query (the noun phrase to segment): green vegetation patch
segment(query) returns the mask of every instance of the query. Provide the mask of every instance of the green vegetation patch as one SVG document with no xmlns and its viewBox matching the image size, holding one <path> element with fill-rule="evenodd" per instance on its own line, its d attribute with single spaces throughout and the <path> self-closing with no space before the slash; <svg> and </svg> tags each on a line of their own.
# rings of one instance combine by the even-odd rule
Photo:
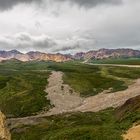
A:
<svg viewBox="0 0 140 140">
<path fill-rule="evenodd" d="M 32 72 L 38 71 L 47 72 L 46 70 L 50 70 L 61 71 L 65 74 L 64 75 L 63 79 L 65 83 L 70 85 L 75 91 L 79 92 L 81 96 L 86 97 L 90 96 L 95 95 L 105 90 L 111 89 L 110 93 L 111 92 L 119 91 L 121 90 L 125 90 L 128 86 L 126 81 L 127 79 L 129 80 L 136 79 L 140 77 L 140 68 L 129 68 L 121 67 L 101 66 L 97 66 L 82 64 L 81 63 L 72 61 L 73 62 L 59 63 L 40 61 L 39 63 L 38 61 L 28 62 L 23 63 L 18 61 L 7 61 L 5 62 L 0 64 L 0 70 L 4 72 L 4 71 L 8 70 L 6 69 L 17 72 L 16 71 L 24 70 Z M 6 82 L 3 82 L 3 86 L 4 84 Z"/>
<path fill-rule="evenodd" d="M 18 139 L 27 140 L 32 140 L 36 139 L 41 140 L 122 140 L 121 136 L 121 131 L 120 131 L 118 126 L 114 125 L 115 123 L 113 115 L 112 116 L 113 111 L 110 110 L 97 113 L 77 113 L 70 115 L 70 114 L 55 116 L 47 117 L 46 120 L 41 123 L 37 125 L 31 126 L 21 126 L 18 128 L 12 130 L 12 139 L 15 140 L 20 140 Z M 19 132 L 17 131 L 20 130 Z"/>
<path fill-rule="evenodd" d="M 112 75 L 122 78 L 127 78 L 133 80 L 139 78 L 140 78 L 140 68 L 136 68 L 122 67 L 117 67 L 113 68 L 115 67 L 110 67 L 108 70 L 109 74 Z"/>
<path fill-rule="evenodd" d="M 46 94 L 44 90 L 47 84 L 47 80 L 50 74 L 50 70 L 61 71 L 64 73 L 63 79 L 65 83 L 70 85 L 75 91 L 79 92 L 81 96 L 86 97 L 90 96 L 95 95 L 105 90 L 111 89 L 110 93 L 111 92 L 119 91 L 121 90 L 125 90 L 127 87 L 125 80 L 127 79 L 131 80 L 136 79 L 140 77 L 140 69 L 138 68 L 113 67 L 109 66 L 97 66 L 82 64 L 78 62 L 57 63 L 51 62 L 47 62 L 43 61 L 39 62 L 37 61 L 31 62 L 9 61 L 4 62 L 0 64 L 0 109 L 9 117 L 19 117 L 24 116 L 33 115 L 42 110 L 46 105 L 46 111 L 51 107 L 50 102 L 45 98 Z"/>
<path fill-rule="evenodd" d="M 80 113 L 80 112 L 69 114 L 64 114 L 42 118 L 42 120 L 39 124 L 35 125 L 31 125 L 25 126 L 23 125 L 18 127 L 11 130 L 12 134 L 12 139 L 15 140 L 35 140 L 33 139 L 42 140 L 123 140 L 122 135 L 125 131 L 129 129 L 133 124 L 139 122 L 140 118 L 140 96 L 137 96 L 127 101 L 125 104 L 118 108 L 114 109 L 110 108 L 99 112 L 94 113 L 92 112 Z"/>
<path fill-rule="evenodd" d="M 107 58 L 109 59 L 97 60 L 90 60 L 91 63 L 98 64 L 116 64 L 131 65 L 140 65 L 140 58 Z"/>
<path fill-rule="evenodd" d="M 38 61 L 33 61 L 23 62 L 16 60 L 8 60 L 10 61 L 5 61 L 0 63 L 0 70 L 15 70 L 13 71 L 18 70 L 47 70 L 49 64 L 53 62 Z"/>
<path fill-rule="evenodd" d="M 47 84 L 47 79 L 50 73 L 48 72 L 35 71 L 23 70 L 14 70 L 16 71 L 10 70 L 0 70 L 0 110 L 8 117 L 20 117 L 27 116 L 35 114 L 39 111 L 41 111 L 45 106 L 47 110 L 50 108 L 50 102 L 45 97 L 47 93 L 44 91 Z"/>
</svg>

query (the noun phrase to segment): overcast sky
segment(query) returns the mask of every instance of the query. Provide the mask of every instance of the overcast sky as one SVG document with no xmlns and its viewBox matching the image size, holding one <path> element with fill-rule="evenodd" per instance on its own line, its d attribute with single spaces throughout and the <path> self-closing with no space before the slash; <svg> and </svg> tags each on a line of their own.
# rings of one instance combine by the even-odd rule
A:
<svg viewBox="0 0 140 140">
<path fill-rule="evenodd" d="M 125 48 L 140 49 L 140 0 L 0 0 L 0 50 L 9 50 L 16 49 L 23 52 L 32 51 L 39 51 L 55 53 L 57 52 L 68 53 L 73 53 L 81 51 L 85 51 L 103 48 Z"/>
</svg>

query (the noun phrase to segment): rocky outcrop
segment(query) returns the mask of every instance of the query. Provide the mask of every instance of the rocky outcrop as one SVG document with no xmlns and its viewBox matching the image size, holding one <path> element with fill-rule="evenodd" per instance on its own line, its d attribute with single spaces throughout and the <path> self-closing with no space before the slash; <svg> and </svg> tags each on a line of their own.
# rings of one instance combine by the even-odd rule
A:
<svg viewBox="0 0 140 140">
<path fill-rule="evenodd" d="M 11 140 L 11 136 L 6 124 L 6 119 L 3 113 L 0 111 L 0 140 Z"/>
</svg>

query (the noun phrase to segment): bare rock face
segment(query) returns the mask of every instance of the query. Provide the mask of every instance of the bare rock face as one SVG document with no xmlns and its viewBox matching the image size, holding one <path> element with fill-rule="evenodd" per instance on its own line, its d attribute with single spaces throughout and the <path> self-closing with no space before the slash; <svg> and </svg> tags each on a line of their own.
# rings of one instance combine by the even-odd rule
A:
<svg viewBox="0 0 140 140">
<path fill-rule="evenodd" d="M 7 127 L 6 126 L 6 119 L 3 113 L 0 111 L 0 140 L 11 140 L 11 136 L 9 131 Z"/>
<path fill-rule="evenodd" d="M 100 59 L 113 58 L 128 57 L 140 57 L 140 52 L 139 50 L 127 49 L 102 49 L 95 51 L 95 50 L 84 53 L 83 52 L 75 54 L 74 57 L 76 59 L 88 60 L 92 59 L 90 60 L 95 59 Z"/>
<path fill-rule="evenodd" d="M 9 60 L 14 59 L 25 62 L 28 61 L 43 61 L 41 60 L 46 61 L 52 61 L 59 62 L 63 62 L 71 60 L 71 56 L 57 53 L 58 54 L 53 54 L 38 52 L 37 51 L 35 52 L 32 51 L 24 54 L 25 53 L 22 53 L 16 50 L 12 50 L 10 51 L 0 51 L 0 62 L 5 60 Z"/>
</svg>

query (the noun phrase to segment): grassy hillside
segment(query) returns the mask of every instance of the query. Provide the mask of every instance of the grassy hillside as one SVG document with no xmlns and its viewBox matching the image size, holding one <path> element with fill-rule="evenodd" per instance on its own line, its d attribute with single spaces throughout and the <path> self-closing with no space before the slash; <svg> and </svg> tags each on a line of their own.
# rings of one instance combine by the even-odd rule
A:
<svg viewBox="0 0 140 140">
<path fill-rule="evenodd" d="M 47 100 L 45 96 L 47 94 L 44 90 L 47 84 L 47 79 L 49 76 L 50 72 L 44 71 L 33 71 L 34 69 L 33 67 L 32 70 L 25 69 L 27 68 L 25 67 L 21 68 L 21 64 L 18 64 L 14 62 L 14 63 L 5 64 L 1 64 L 0 69 L 0 110 L 8 117 L 18 117 L 27 116 L 35 114 L 39 111 L 41 111 L 45 106 L 47 110 L 48 109 L 50 108 L 50 104 L 49 100 Z"/>
<path fill-rule="evenodd" d="M 140 77 L 140 68 L 111 67 L 103 66 L 94 66 L 82 64 L 75 62 L 66 63 L 40 62 L 32 62 L 22 63 L 18 61 L 8 61 L 4 63 L 0 63 L 0 109 L 9 117 L 17 117 L 28 116 L 33 115 L 45 108 L 47 109 L 51 108 L 50 103 L 45 97 L 47 93 L 44 92 L 45 87 L 51 70 L 55 70 L 64 72 L 64 82 L 67 83 L 77 91 L 80 92 L 81 96 L 87 97 L 88 96 L 97 94 L 105 89 L 112 88 L 112 91 L 122 90 L 127 88 L 127 81 L 136 79 Z M 12 136 L 12 140 L 54 140 L 122 140 L 121 134 L 130 127 L 131 127 L 134 122 L 138 122 L 140 119 L 140 96 L 127 101 L 122 107 L 115 109 L 109 109 L 95 113 L 90 112 L 82 113 L 79 112 L 70 114 L 64 114 L 42 118 L 39 124 L 25 126 L 21 125 L 11 130 Z"/>
<path fill-rule="evenodd" d="M 44 140 L 122 140 L 122 139 L 121 135 L 130 127 L 131 127 L 133 123 L 138 121 L 139 119 L 140 121 L 140 96 L 127 101 L 123 106 L 122 106 L 116 109 L 109 109 L 95 113 L 90 112 L 84 113 L 63 114 L 61 115 L 56 116 L 52 116 L 45 118 L 43 118 L 41 122 L 37 125 L 31 126 L 20 126 L 12 130 L 12 136 L 13 140 L 20 140 L 18 139 L 27 140 L 35 140 L 33 139 Z M 130 110 L 132 111 L 127 111 Z"/>
<path fill-rule="evenodd" d="M 10 61 L 5 61 L 1 63 L 0 64 L 0 70 L 47 70 L 48 66 L 48 64 L 50 64 L 53 62 L 38 61 L 40 62 L 36 61 L 23 62 L 16 60 L 8 60 Z"/>
<path fill-rule="evenodd" d="M 63 63 L 43 62 L 45 61 L 39 62 L 28 62 L 24 63 L 17 61 L 7 61 L 0 64 L 0 109 L 9 117 L 18 117 L 32 115 L 40 111 L 46 107 L 46 109 L 50 108 L 50 103 L 45 97 L 47 93 L 43 92 L 47 84 L 47 79 L 50 73 L 51 72 L 47 70 L 55 70 L 64 72 L 64 82 L 68 84 L 78 92 L 80 92 L 80 95 L 85 97 L 98 94 L 99 93 L 110 88 L 111 88 L 111 92 L 116 91 L 123 90 L 127 88 L 127 81 L 134 79 L 140 78 L 140 69 L 138 68 L 111 67 L 99 66 L 94 66 L 82 64 L 75 62 Z"/>
<path fill-rule="evenodd" d="M 99 64 L 117 64 L 130 65 L 140 65 L 140 58 L 118 58 L 114 59 L 116 58 L 112 59 L 114 58 L 108 58 L 110 59 L 97 60 L 93 60 L 89 61 L 92 63 Z"/>
</svg>

